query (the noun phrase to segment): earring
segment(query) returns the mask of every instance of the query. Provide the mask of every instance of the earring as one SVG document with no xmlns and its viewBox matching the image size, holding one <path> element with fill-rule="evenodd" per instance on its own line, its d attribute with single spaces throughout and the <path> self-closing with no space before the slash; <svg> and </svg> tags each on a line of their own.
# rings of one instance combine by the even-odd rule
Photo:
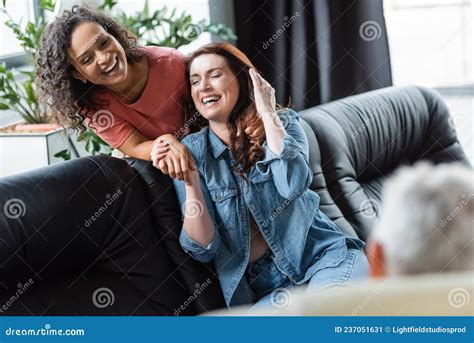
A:
<svg viewBox="0 0 474 343">
<path fill-rule="evenodd" d="M 81 79 L 82 83 L 85 83 L 83 84 L 87 83 L 87 80 L 86 79 Z"/>
</svg>

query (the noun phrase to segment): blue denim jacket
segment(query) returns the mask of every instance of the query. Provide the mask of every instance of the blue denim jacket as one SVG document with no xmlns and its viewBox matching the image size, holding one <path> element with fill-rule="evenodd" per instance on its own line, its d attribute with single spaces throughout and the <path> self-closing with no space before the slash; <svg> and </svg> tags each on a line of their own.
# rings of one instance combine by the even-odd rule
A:
<svg viewBox="0 0 474 343">
<path fill-rule="evenodd" d="M 183 229 L 179 238 L 182 248 L 195 259 L 204 262 L 214 261 L 227 306 L 249 303 L 255 300 L 244 275 L 249 261 L 250 243 L 250 231 L 249 212 L 253 216 L 262 234 L 274 255 L 275 262 L 280 271 L 288 276 L 294 284 L 299 285 L 308 281 L 314 273 L 321 269 L 339 265 L 345 258 L 348 246 L 360 249 L 364 248 L 364 243 L 358 239 L 347 236 L 325 215 L 319 209 L 319 195 L 308 188 L 313 178 L 308 159 L 308 142 L 295 110 L 285 109 L 278 112 L 286 130 L 281 155 L 277 155 L 268 148 L 265 141 L 263 145 L 265 155 L 247 174 L 248 182 L 230 169 L 234 161 L 228 148 L 209 127 L 183 138 L 182 142 L 194 156 L 201 179 L 201 186 L 207 206 L 217 231 L 212 241 L 206 246 L 197 243 Z M 174 183 L 180 204 L 185 203 L 185 193 L 184 182 L 175 179 Z"/>
</svg>

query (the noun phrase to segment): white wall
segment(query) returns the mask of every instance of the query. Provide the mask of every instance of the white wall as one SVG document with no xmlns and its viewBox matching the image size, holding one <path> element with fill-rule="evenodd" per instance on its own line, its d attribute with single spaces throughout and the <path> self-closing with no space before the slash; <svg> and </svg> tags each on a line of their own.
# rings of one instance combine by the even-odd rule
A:
<svg viewBox="0 0 474 343">
<path fill-rule="evenodd" d="M 474 83 L 473 70 L 474 57 L 473 52 L 473 21 L 474 1 L 470 0 L 384 0 L 384 8 L 390 48 L 393 76 L 395 85 L 419 84 L 430 87 L 448 86 Z"/>
</svg>

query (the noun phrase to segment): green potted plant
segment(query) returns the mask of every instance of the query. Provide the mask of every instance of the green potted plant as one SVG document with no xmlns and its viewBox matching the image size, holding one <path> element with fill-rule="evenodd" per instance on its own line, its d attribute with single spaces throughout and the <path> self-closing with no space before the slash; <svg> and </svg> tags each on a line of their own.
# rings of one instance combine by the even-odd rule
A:
<svg viewBox="0 0 474 343">
<path fill-rule="evenodd" d="M 34 70 L 35 62 L 34 58 L 38 49 L 41 35 L 47 23 L 41 17 L 22 25 L 11 19 L 5 23 L 10 28 L 20 42 L 29 60 L 29 65 L 22 70 L 8 70 L 4 64 L 0 66 L 0 111 L 16 111 L 22 119 L 22 124 L 0 129 L 0 165 L 9 170 L 0 170 L 0 176 L 34 168 L 81 155 L 76 149 L 75 141 L 83 142 L 80 148 L 91 154 L 109 154 L 113 151 L 109 146 L 89 129 L 75 137 L 70 137 L 66 129 L 50 121 L 48 105 L 39 101 L 34 80 L 35 75 Z M 151 13 L 148 2 L 145 0 L 143 10 L 130 15 L 116 8 L 117 3 L 113 0 L 104 0 L 99 8 L 113 15 L 133 33 L 139 38 L 141 45 L 157 45 L 178 48 L 195 40 L 204 32 L 209 32 L 227 40 L 236 38 L 230 29 L 221 24 L 207 23 L 203 20 L 195 23 L 189 14 L 164 7 Z M 40 0 L 40 7 L 43 11 L 53 12 L 55 5 L 54 0 Z M 49 151 L 42 153 L 34 153 L 42 158 L 41 162 L 28 156 L 33 155 L 31 148 L 45 146 L 49 147 Z M 5 5 L 6 0 L 3 0 L 3 6 L 2 11 L 8 15 Z M 24 147 L 25 155 L 21 155 L 18 147 Z M 24 165 L 28 161 L 33 163 Z"/>
<path fill-rule="evenodd" d="M 3 6 L 0 10 L 9 17 L 5 24 L 14 34 L 26 54 L 28 65 L 18 70 L 14 69 L 8 70 L 5 64 L 0 64 L 0 111 L 13 111 L 20 115 L 21 121 L 0 129 L 0 177 L 54 163 L 63 160 L 56 154 L 68 147 L 68 135 L 66 129 L 52 122 L 49 113 L 48 106 L 38 99 L 35 83 L 34 61 L 40 37 L 45 26 L 43 18 L 35 18 L 34 21 L 30 21 L 24 26 L 14 21 L 8 14 L 3 0 Z M 43 10 L 52 10 L 55 4 L 50 0 L 44 0 L 39 4 Z"/>
</svg>

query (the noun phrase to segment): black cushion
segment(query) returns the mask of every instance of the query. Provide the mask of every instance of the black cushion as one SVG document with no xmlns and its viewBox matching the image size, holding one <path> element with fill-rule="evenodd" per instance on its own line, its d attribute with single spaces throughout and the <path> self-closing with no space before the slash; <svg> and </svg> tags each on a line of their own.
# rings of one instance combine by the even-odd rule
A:
<svg viewBox="0 0 474 343">
<path fill-rule="evenodd" d="M 182 227 L 181 213 L 180 206 L 175 193 L 172 179 L 154 167 L 150 161 L 131 159 L 127 159 L 128 163 L 135 169 L 145 183 L 145 196 L 156 226 L 157 233 L 164 245 L 179 273 L 182 281 L 192 298 L 191 307 L 199 313 L 208 311 L 215 309 L 224 307 L 225 303 L 219 281 L 213 263 L 204 264 L 196 261 L 183 251 L 179 242 L 179 237 Z"/>
</svg>

